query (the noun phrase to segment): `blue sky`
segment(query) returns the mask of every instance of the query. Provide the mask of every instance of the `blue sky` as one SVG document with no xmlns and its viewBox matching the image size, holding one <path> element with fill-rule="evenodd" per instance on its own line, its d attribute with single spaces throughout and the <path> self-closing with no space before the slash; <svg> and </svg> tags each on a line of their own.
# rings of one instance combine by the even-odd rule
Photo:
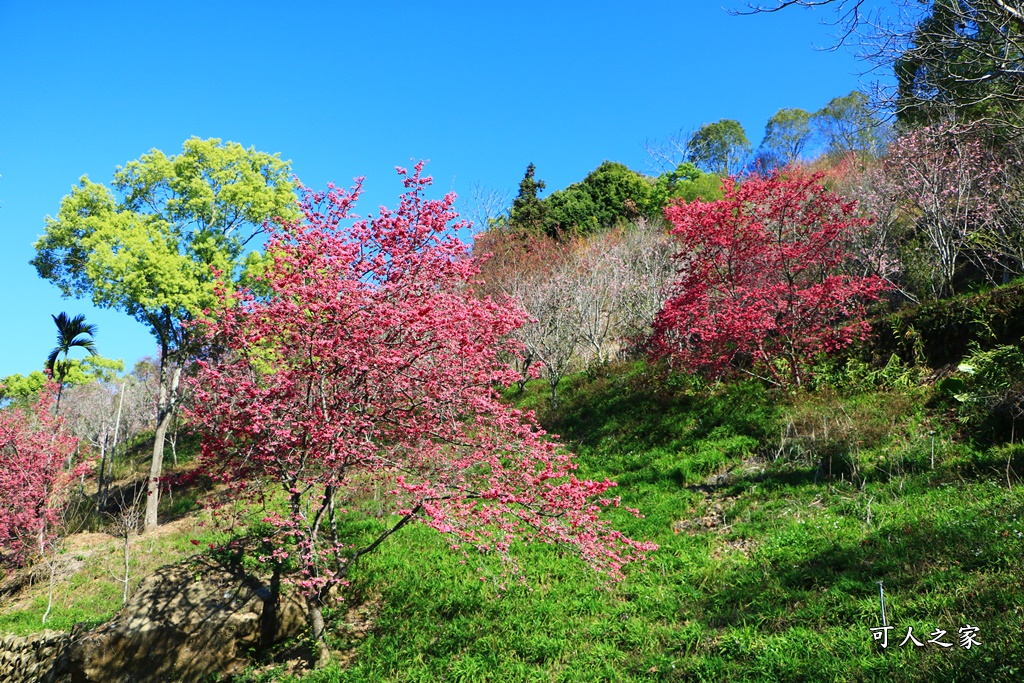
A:
<svg viewBox="0 0 1024 683">
<path fill-rule="evenodd" d="M 427 158 L 438 196 L 451 189 L 467 197 L 473 184 L 513 193 L 530 161 L 551 192 L 581 179 L 606 158 L 651 173 L 644 143 L 723 118 L 739 119 L 756 147 L 768 117 L 784 106 L 814 110 L 862 85 L 864 65 L 846 50 L 830 52 L 815 49 L 832 43 L 829 10 L 797 11 L 746 17 L 730 16 L 724 8 L 739 8 L 739 0 L 623 2 L 491 2 L 351 3 L 173 2 L 30 3 L 0 0 L 0 313 L 8 325 L 0 343 L 0 376 L 39 369 L 56 338 L 51 313 L 83 314 L 100 328 L 95 341 L 102 355 L 132 362 L 156 349 L 146 329 L 122 312 L 96 309 L 86 300 L 66 300 L 28 264 L 44 223 L 81 175 L 108 184 L 116 167 L 156 147 L 174 155 L 189 136 L 217 137 L 282 155 L 305 185 L 317 188 L 332 180 L 347 186 L 356 175 L 368 178 L 357 213 L 365 215 L 394 202 L 401 188 L 393 168 Z"/>
</svg>

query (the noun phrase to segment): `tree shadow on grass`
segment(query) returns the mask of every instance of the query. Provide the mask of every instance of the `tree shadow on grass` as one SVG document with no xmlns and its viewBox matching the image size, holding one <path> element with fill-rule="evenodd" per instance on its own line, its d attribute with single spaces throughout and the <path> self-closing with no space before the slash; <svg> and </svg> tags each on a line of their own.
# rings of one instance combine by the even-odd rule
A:
<svg viewBox="0 0 1024 683">
<path fill-rule="evenodd" d="M 1006 567 L 992 545 L 979 548 L 983 541 L 978 536 L 992 530 L 936 524 L 931 519 L 912 525 L 889 525 L 878 529 L 860 541 L 841 542 L 794 558 L 784 550 L 762 554 L 759 561 L 729 566 L 716 583 L 722 587 L 698 601 L 699 617 L 713 629 L 735 629 L 755 624 L 767 635 L 777 636 L 792 628 L 842 627 L 871 639 L 870 628 L 882 625 L 878 606 L 879 580 L 884 585 L 889 623 L 902 628 L 901 640 L 909 621 L 947 630 L 955 641 L 958 627 L 969 623 L 981 628 L 983 646 L 972 652 L 955 647 L 947 651 L 937 646 L 923 649 L 910 674 L 904 672 L 897 678 L 873 678 L 865 672 L 849 671 L 849 680 L 973 680 L 1018 681 L 1024 668 L 1024 639 L 1018 615 L 1024 614 L 1024 577 Z"/>
</svg>

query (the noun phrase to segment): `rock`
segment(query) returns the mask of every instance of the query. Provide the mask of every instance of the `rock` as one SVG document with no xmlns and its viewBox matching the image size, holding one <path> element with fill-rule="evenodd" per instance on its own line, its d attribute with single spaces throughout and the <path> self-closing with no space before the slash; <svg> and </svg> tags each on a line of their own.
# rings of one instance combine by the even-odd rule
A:
<svg viewBox="0 0 1024 683">
<path fill-rule="evenodd" d="M 161 683 L 168 680 L 191 681 L 205 680 L 213 673 L 228 675 L 238 673 L 252 664 L 260 645 L 261 623 L 265 602 L 270 594 L 263 582 L 239 569 L 215 564 L 207 560 L 194 560 L 188 563 L 166 567 L 145 579 L 126 606 L 113 620 L 75 638 L 68 651 L 68 665 L 73 683 Z M 282 595 L 278 610 L 278 620 L 274 643 L 299 635 L 307 628 L 306 612 L 302 602 Z"/>
<path fill-rule="evenodd" d="M 23 637 L 7 635 L 0 639 L 0 683 L 71 683 L 65 654 L 70 642 L 70 634 L 51 631 L 45 631 L 41 633 Z"/>
</svg>

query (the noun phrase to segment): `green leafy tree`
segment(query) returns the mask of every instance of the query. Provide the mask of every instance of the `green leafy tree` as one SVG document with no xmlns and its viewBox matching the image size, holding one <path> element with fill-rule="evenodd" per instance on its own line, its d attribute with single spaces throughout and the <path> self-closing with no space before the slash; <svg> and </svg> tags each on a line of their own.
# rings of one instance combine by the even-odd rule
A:
<svg viewBox="0 0 1024 683">
<path fill-rule="evenodd" d="M 120 359 L 109 359 L 98 354 L 80 359 L 71 358 L 68 362 L 67 369 L 64 379 L 65 386 L 76 386 L 90 383 L 95 381 L 108 382 L 116 381 L 120 373 L 124 371 L 124 361 Z"/>
<path fill-rule="evenodd" d="M 813 137 L 813 131 L 811 125 L 811 114 L 803 109 L 795 108 L 785 108 L 780 110 L 767 121 L 763 140 L 760 146 L 759 155 L 766 162 L 763 170 L 767 171 L 776 166 L 785 166 L 799 161 Z"/>
<path fill-rule="evenodd" d="M 63 384 L 67 387 L 83 385 L 96 381 L 109 382 L 115 381 L 124 369 L 124 360 L 105 358 L 99 355 L 82 358 L 69 358 L 66 362 Z M 35 398 L 48 381 L 44 372 L 35 369 L 26 376 L 16 373 L 0 378 L 0 399 Z"/>
<path fill-rule="evenodd" d="M 520 182 L 518 195 L 513 201 L 510 211 L 510 223 L 512 227 L 530 232 L 540 231 L 543 227 L 546 210 L 546 206 L 538 197 L 539 192 L 545 189 L 546 185 L 544 181 L 535 179 L 535 165 L 531 162 L 527 167 L 524 177 Z"/>
<path fill-rule="evenodd" d="M 862 54 L 878 68 L 893 68 L 897 79 L 895 103 L 897 115 L 903 122 L 915 125 L 934 124 L 951 120 L 983 120 L 1007 129 L 1017 137 L 1024 125 L 1024 5 L 1018 0 L 893 0 L 887 13 L 881 3 L 869 12 L 867 0 L 772 0 L 764 3 L 750 3 L 753 11 L 775 12 L 791 6 L 810 8 L 833 7 L 840 32 L 837 47 L 849 41 L 860 44 Z"/>
<path fill-rule="evenodd" d="M 58 390 L 55 407 L 55 413 L 59 412 L 60 401 L 65 379 L 69 369 L 69 358 L 71 350 L 76 348 L 84 350 L 93 356 L 97 355 L 94 339 L 97 330 L 96 326 L 85 322 L 85 315 L 80 315 L 70 318 L 64 311 L 59 314 L 52 316 L 57 329 L 57 346 L 52 349 L 46 361 L 46 367 L 58 385 Z M 63 354 L 63 360 L 58 359 Z"/>
<path fill-rule="evenodd" d="M 610 229 L 619 223 L 650 215 L 652 211 L 652 180 L 618 162 L 604 161 L 582 181 L 551 194 L 544 202 L 546 209 L 544 222 L 546 232 L 550 235 L 566 234 L 587 235 L 602 229 Z"/>
<path fill-rule="evenodd" d="M 15 373 L 0 379 L 0 399 L 10 400 L 23 399 L 37 396 L 40 390 L 46 386 L 48 380 L 44 373 L 38 370 L 30 372 L 27 376 Z"/>
<path fill-rule="evenodd" d="M 723 176 L 738 172 L 742 167 L 744 161 L 751 152 L 751 145 L 741 124 L 737 120 L 723 119 L 717 122 L 703 125 L 690 138 L 687 144 L 687 159 L 704 170 Z"/>
<path fill-rule="evenodd" d="M 687 202 L 691 202 L 700 199 L 706 201 L 714 201 L 723 198 L 722 178 L 714 174 L 703 172 L 693 164 L 689 162 L 682 162 L 676 169 L 659 175 L 656 180 L 651 192 L 651 204 L 659 216 L 666 206 L 674 199 L 681 199 Z"/>
<path fill-rule="evenodd" d="M 889 127 L 874 114 L 867 95 L 859 91 L 853 91 L 846 96 L 834 98 L 820 110 L 812 115 L 812 124 L 824 141 L 827 155 L 840 156 L 852 153 L 859 156 L 876 157 L 882 153 L 890 137 Z"/>
<path fill-rule="evenodd" d="M 145 526 L 148 531 L 156 526 L 164 442 L 177 403 L 182 366 L 194 352 L 191 328 L 183 325 L 218 305 L 214 290 L 215 272 L 237 283 L 256 256 L 246 254 L 262 231 L 263 223 L 275 217 L 290 219 L 298 216 L 290 164 L 273 155 L 222 140 L 192 138 L 184 143 L 182 153 L 171 157 L 156 149 L 116 170 L 112 189 L 83 177 L 62 201 L 56 218 L 46 218 L 46 232 L 35 244 L 37 254 L 32 262 L 41 276 L 59 286 L 65 296 L 90 297 L 97 306 L 124 311 L 148 327 L 158 341 L 160 391 Z"/>
</svg>

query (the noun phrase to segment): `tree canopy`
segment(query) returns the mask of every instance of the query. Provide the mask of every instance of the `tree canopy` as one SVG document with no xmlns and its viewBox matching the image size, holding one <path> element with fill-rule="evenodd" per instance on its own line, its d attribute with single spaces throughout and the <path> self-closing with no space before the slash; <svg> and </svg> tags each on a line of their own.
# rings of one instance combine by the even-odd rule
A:
<svg viewBox="0 0 1024 683">
<path fill-rule="evenodd" d="M 546 200 L 545 231 L 552 235 L 564 232 L 586 234 L 613 227 L 621 220 L 649 214 L 652 210 L 652 183 L 649 179 L 618 162 L 605 161 L 581 181 L 551 194 Z"/>
<path fill-rule="evenodd" d="M 274 228 L 267 249 L 272 261 L 261 277 L 269 293 L 258 298 L 243 290 L 235 295 L 239 303 L 205 324 L 216 346 L 230 351 L 220 358 L 202 362 L 193 383 L 202 408 L 191 413 L 204 428 L 203 458 L 239 492 L 256 491 L 258 481 L 279 485 L 287 498 L 287 512 L 266 518 L 279 532 L 270 541 L 276 562 L 290 557 L 301 573 L 296 582 L 308 599 L 314 639 L 323 641 L 321 607 L 329 588 L 344 581 L 351 565 L 408 523 L 420 522 L 478 550 L 507 555 L 514 539 L 559 543 L 577 551 L 589 565 L 617 577 L 624 565 L 643 556 L 654 544 L 637 542 L 610 528 L 598 510 L 613 503 L 610 481 L 576 480 L 571 456 L 543 437 L 532 417 L 501 402 L 495 387 L 511 383 L 517 376 L 498 356 L 500 350 L 517 351 L 510 334 L 526 317 L 513 306 L 479 298 L 466 286 L 479 271 L 451 230 L 454 194 L 437 201 L 422 197 L 430 179 L 421 176 L 421 163 L 411 175 L 400 169 L 406 188 L 397 209 L 347 227 L 343 224 L 359 190 L 306 194 L 305 219 Z M 347 501 L 378 486 L 395 516 L 372 542 L 357 546 L 339 533 L 337 519 L 347 514 Z"/>
<path fill-rule="evenodd" d="M 849 153 L 871 156 L 877 156 L 883 152 L 889 137 L 888 127 L 876 115 L 870 105 L 869 97 L 861 91 L 853 91 L 845 96 L 833 98 L 824 107 L 813 114 L 813 123 L 818 130 L 824 144 L 826 153 L 834 156 L 838 156 Z"/>
<path fill-rule="evenodd" d="M 690 138 L 687 144 L 687 153 L 690 161 L 699 167 L 709 172 L 725 176 L 738 172 L 742 167 L 744 161 L 751 151 L 751 145 L 741 124 L 734 119 L 723 119 L 716 122 L 702 125 Z"/>
<path fill-rule="evenodd" d="M 822 176 L 776 171 L 765 177 L 754 175 L 726 190 L 723 200 L 672 205 L 666 212 L 682 248 L 675 258 L 681 263 L 680 276 L 671 287 L 670 297 L 656 319 L 652 348 L 692 371 L 702 371 L 715 378 L 736 370 L 759 375 L 778 385 L 801 385 L 807 378 L 816 355 L 841 349 L 866 334 L 865 303 L 875 300 L 889 286 L 876 277 L 855 277 L 841 274 L 840 269 L 846 259 L 850 232 L 868 222 L 855 216 L 855 203 L 847 202 L 821 185 Z"/>
<path fill-rule="evenodd" d="M 766 124 L 764 137 L 759 152 L 767 171 L 776 166 L 784 166 L 799 161 L 811 141 L 814 132 L 811 123 L 811 114 L 803 109 L 795 108 L 783 108 L 771 117 Z"/>
<path fill-rule="evenodd" d="M 58 384 L 58 390 L 55 410 L 59 411 L 60 400 L 65 377 L 69 370 L 69 357 L 72 349 L 77 348 L 84 350 L 92 356 L 98 355 L 94 340 L 97 329 L 95 325 L 85 323 L 85 315 L 70 317 L 64 312 L 52 316 L 58 331 L 57 340 L 57 346 L 52 349 L 47 359 L 46 364 L 47 369 Z M 62 353 L 65 358 L 61 361 L 57 360 Z"/>
<path fill-rule="evenodd" d="M 189 353 L 189 328 L 182 325 L 218 303 L 214 291 L 217 273 L 237 282 L 252 259 L 245 254 L 270 218 L 293 219 L 297 214 L 293 181 L 289 174 L 289 163 L 273 155 L 222 140 L 193 138 L 185 142 L 181 154 L 169 156 L 156 149 L 116 170 L 113 182 L 114 191 L 83 176 L 62 201 L 56 217 L 47 217 L 45 234 L 35 243 L 37 255 L 32 261 L 40 276 L 56 284 L 66 296 L 90 296 L 95 305 L 124 311 L 148 327 L 159 342 L 162 392 L 154 451 L 152 479 L 161 475 L 163 436 L 174 405 L 181 362 Z M 152 481 L 147 513 L 147 528 L 155 527 L 158 489 Z"/>
<path fill-rule="evenodd" d="M 510 211 L 510 223 L 517 228 L 529 231 L 536 231 L 542 229 L 544 222 L 546 210 L 546 206 L 538 196 L 539 192 L 543 191 L 546 186 L 545 182 L 535 178 L 535 165 L 531 162 L 526 169 L 524 177 L 520 182 L 518 195 L 513 201 Z"/>
<path fill-rule="evenodd" d="M 243 268 L 245 247 L 260 233 L 263 222 L 276 216 L 287 218 L 296 216 L 294 188 L 289 172 L 289 162 L 235 143 L 193 138 L 184 143 L 182 154 L 170 157 L 156 149 L 116 170 L 112 185 L 122 199 L 103 184 L 92 182 L 85 175 L 62 201 L 56 218 L 47 217 L 45 234 L 35 243 L 37 255 L 32 261 L 40 276 L 56 284 L 65 296 L 90 297 L 97 306 L 122 310 L 148 326 L 167 352 L 181 344 L 179 323 L 213 304 L 213 268 L 238 276 Z"/>
</svg>

